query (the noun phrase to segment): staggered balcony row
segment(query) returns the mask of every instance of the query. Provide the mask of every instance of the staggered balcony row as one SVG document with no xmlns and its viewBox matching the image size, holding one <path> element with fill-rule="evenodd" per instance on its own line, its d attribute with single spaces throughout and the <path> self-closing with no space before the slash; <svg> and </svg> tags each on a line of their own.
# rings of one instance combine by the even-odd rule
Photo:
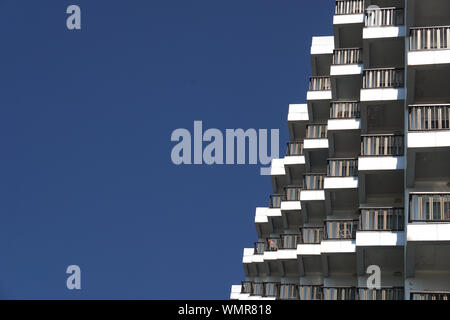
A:
<svg viewBox="0 0 450 320">
<path fill-rule="evenodd" d="M 401 287 L 384 287 L 379 289 L 375 289 L 352 287 L 327 287 L 320 285 L 310 285 L 284 284 L 276 282 L 256 282 L 242 281 L 241 293 L 248 294 L 251 296 L 258 296 L 283 300 L 404 300 L 404 289 Z M 429 293 L 428 296 L 422 295 L 423 298 L 431 298 L 434 293 Z M 445 293 L 440 294 L 445 296 Z"/>
<path fill-rule="evenodd" d="M 363 75 L 363 89 L 397 88 L 400 88 L 404 86 L 404 69 L 400 68 L 379 68 L 375 69 L 368 69 L 364 70 Z M 321 77 L 313 76 L 315 77 L 310 77 L 309 88 L 310 91 L 326 91 L 331 90 L 331 82 L 330 77 L 326 76 L 319 76 Z"/>
<path fill-rule="evenodd" d="M 305 244 L 319 244 L 324 240 L 352 240 L 356 239 L 356 231 L 385 231 L 396 232 L 404 230 L 404 213 L 402 208 L 384 208 L 375 209 L 362 209 L 360 213 L 359 220 L 324 220 L 324 227 L 306 227 L 300 228 L 299 234 L 286 234 L 275 237 L 268 238 L 263 241 L 254 242 L 254 254 L 262 254 L 267 251 L 271 252 L 281 250 L 292 250 L 296 249 L 298 245 Z"/>
<path fill-rule="evenodd" d="M 450 104 L 435 104 L 431 105 L 409 105 L 409 130 L 414 131 L 425 131 L 450 130 Z M 331 102 L 330 109 L 330 119 L 356 119 L 360 118 L 360 104 L 355 101 L 351 102 L 337 101 L 335 102 Z M 327 138 L 327 124 L 309 124 L 307 127 L 306 137 L 309 139 Z M 288 146 L 288 150 L 287 154 L 292 155 L 303 155 L 303 144 L 300 142 L 290 142 Z"/>
<path fill-rule="evenodd" d="M 409 222 L 450 222 L 450 194 L 444 194 L 430 193 L 428 194 L 411 194 L 410 199 L 410 207 Z M 360 217 L 359 230 L 365 231 L 384 230 L 396 231 L 403 230 L 403 209 L 399 208 L 368 208 L 360 210 Z M 291 201 L 300 201 L 300 195 L 302 188 L 298 187 L 286 187 L 286 195 L 272 195 L 270 198 L 270 208 L 280 208 L 282 200 Z M 314 188 L 323 188 L 323 180 L 317 179 L 315 181 L 307 183 L 306 187 L 312 188 L 307 190 L 315 190 Z M 315 175 L 310 177 L 317 178 Z"/>
</svg>

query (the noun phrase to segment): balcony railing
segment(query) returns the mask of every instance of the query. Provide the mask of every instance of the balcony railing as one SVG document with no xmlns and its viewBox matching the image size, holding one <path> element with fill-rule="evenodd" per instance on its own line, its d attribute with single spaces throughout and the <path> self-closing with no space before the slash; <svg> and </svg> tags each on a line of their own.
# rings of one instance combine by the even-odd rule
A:
<svg viewBox="0 0 450 320">
<path fill-rule="evenodd" d="M 328 173 L 327 173 L 329 177 L 354 177 L 358 175 L 358 160 L 356 159 L 329 159 L 328 162 Z"/>
<path fill-rule="evenodd" d="M 267 244 L 265 250 L 265 251 L 269 251 L 272 252 L 277 251 L 281 248 L 282 248 L 281 238 L 270 238 L 268 239 L 267 240 Z"/>
<path fill-rule="evenodd" d="M 265 297 L 271 297 L 276 298 L 278 295 L 279 283 L 275 282 L 265 282 L 262 296 Z"/>
<path fill-rule="evenodd" d="M 287 234 L 285 235 L 281 235 L 282 249 L 288 249 L 292 250 L 293 249 L 297 249 L 297 245 L 301 243 L 301 236 L 298 234 Z"/>
<path fill-rule="evenodd" d="M 306 174 L 304 178 L 303 185 L 303 189 L 306 190 L 323 190 L 324 188 L 324 178 L 327 176 L 324 174 Z"/>
<path fill-rule="evenodd" d="M 299 300 L 299 296 L 298 285 L 296 284 L 280 284 L 279 287 L 279 292 L 278 299 L 283 300 Z"/>
<path fill-rule="evenodd" d="M 404 208 L 365 208 L 360 210 L 359 225 L 359 231 L 404 231 Z"/>
<path fill-rule="evenodd" d="M 363 79 L 363 89 L 369 89 L 392 88 L 399 88 L 404 87 L 404 69 L 398 68 L 386 68 L 380 69 L 368 69 L 364 70 Z"/>
<path fill-rule="evenodd" d="M 362 49 L 360 48 L 350 48 L 346 49 L 335 49 L 333 53 L 333 59 L 332 61 L 333 65 L 342 65 L 357 64 L 361 64 L 362 62 Z"/>
<path fill-rule="evenodd" d="M 404 300 L 404 288 L 398 287 L 392 287 L 388 288 L 373 289 L 363 288 L 358 288 L 358 300 Z"/>
<path fill-rule="evenodd" d="M 325 239 L 330 240 L 356 239 L 356 233 L 358 226 L 358 220 L 326 220 L 325 223 Z"/>
<path fill-rule="evenodd" d="M 241 289 L 241 293 L 250 294 L 252 293 L 252 289 L 253 285 L 251 281 L 242 281 Z"/>
<path fill-rule="evenodd" d="M 450 194 L 413 194 L 410 198 L 410 222 L 450 222 Z"/>
<path fill-rule="evenodd" d="M 281 206 L 281 202 L 283 198 L 283 195 L 277 194 L 275 194 L 270 196 L 270 208 L 280 208 Z"/>
<path fill-rule="evenodd" d="M 306 136 L 307 139 L 325 139 L 328 137 L 327 133 L 328 132 L 327 125 L 327 124 L 309 124 L 311 125 L 307 125 Z"/>
<path fill-rule="evenodd" d="M 287 148 L 286 155 L 289 156 L 300 156 L 304 154 L 303 151 L 303 143 L 301 142 L 288 142 L 287 144 Z"/>
<path fill-rule="evenodd" d="M 330 112 L 330 119 L 359 119 L 360 117 L 360 106 L 358 102 L 333 102 L 331 103 Z"/>
<path fill-rule="evenodd" d="M 413 105 L 409 107 L 409 131 L 426 131 L 449 130 L 450 128 L 450 105 Z"/>
<path fill-rule="evenodd" d="M 287 186 L 289 187 L 285 187 L 285 196 L 284 200 L 289 201 L 300 201 L 300 196 L 302 188 L 299 186 Z"/>
<path fill-rule="evenodd" d="M 410 51 L 429 50 L 450 49 L 450 26 L 444 26 L 440 27 L 427 27 L 411 28 L 410 39 Z"/>
<path fill-rule="evenodd" d="M 364 0 L 338 0 L 336 1 L 335 14 L 338 15 L 359 14 L 365 13 L 364 12 Z"/>
<path fill-rule="evenodd" d="M 322 227 L 303 227 L 305 228 L 301 228 L 301 238 L 302 244 L 320 244 L 323 239 L 324 232 L 324 228 Z"/>
<path fill-rule="evenodd" d="M 395 135 L 362 135 L 361 150 L 361 156 L 402 156 L 404 152 L 404 146 L 403 148 L 404 141 L 404 137 L 400 135 Z"/>
<path fill-rule="evenodd" d="M 450 292 L 443 291 L 441 292 L 411 292 L 411 300 L 442 300 L 447 301 L 445 300 L 450 300 Z"/>
<path fill-rule="evenodd" d="M 400 8 L 367 8 L 365 15 L 365 27 L 374 27 L 395 26 L 399 26 L 404 25 L 404 9 Z"/>
<path fill-rule="evenodd" d="M 300 285 L 299 288 L 300 296 L 300 300 L 322 300 L 323 294 L 323 288 L 322 286 L 314 285 Z"/>
<path fill-rule="evenodd" d="M 326 76 L 321 76 L 319 77 L 310 77 L 309 87 L 309 91 L 326 91 L 331 90 L 331 84 L 330 77 Z"/>
<path fill-rule="evenodd" d="M 260 242 L 254 242 L 254 253 L 255 255 L 259 255 L 264 254 L 265 250 L 266 250 L 267 242 L 258 241 Z"/>
<path fill-rule="evenodd" d="M 323 299 L 326 300 L 355 300 L 356 298 L 356 288 L 352 287 L 323 287 Z"/>
</svg>

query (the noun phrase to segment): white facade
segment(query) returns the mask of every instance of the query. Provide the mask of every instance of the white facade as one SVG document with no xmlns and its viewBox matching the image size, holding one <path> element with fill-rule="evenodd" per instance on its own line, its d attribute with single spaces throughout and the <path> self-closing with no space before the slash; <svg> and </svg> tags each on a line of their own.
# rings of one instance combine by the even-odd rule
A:
<svg viewBox="0 0 450 320">
<path fill-rule="evenodd" d="M 450 299 L 450 83 L 448 79 L 450 68 L 450 0 L 337 0 L 333 21 L 334 37 L 313 37 L 311 49 L 312 74 L 305 104 L 293 104 L 289 106 L 288 122 L 290 135 L 286 157 L 272 161 L 271 174 L 273 189 L 268 208 L 257 208 L 255 218 L 257 238 L 253 248 L 244 249 L 243 260 L 245 279 L 241 285 L 232 287 L 230 299 L 243 300 L 271 300 L 278 299 L 301 300 L 445 300 Z M 372 289 L 367 288 L 368 271 L 373 265 L 380 268 L 381 288 Z"/>
</svg>

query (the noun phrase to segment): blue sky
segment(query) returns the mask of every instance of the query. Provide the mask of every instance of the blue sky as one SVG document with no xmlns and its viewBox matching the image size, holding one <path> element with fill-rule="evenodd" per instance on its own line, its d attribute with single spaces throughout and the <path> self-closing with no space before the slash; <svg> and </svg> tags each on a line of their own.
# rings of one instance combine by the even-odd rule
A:
<svg viewBox="0 0 450 320">
<path fill-rule="evenodd" d="M 241 261 L 243 248 L 251 246 L 257 238 L 253 222 L 255 207 L 267 205 L 271 189 L 270 178 L 259 176 L 259 166 L 174 166 L 171 161 L 171 132 L 178 128 L 193 129 L 193 120 L 202 120 L 205 128 L 280 129 L 281 154 L 288 138 L 287 119 L 288 103 L 304 103 L 310 69 L 309 51 L 312 35 L 332 35 L 333 1 L 273 0 L 234 0 L 222 1 L 200 0 L 39 0 L 0 0 L 0 149 L 0 299 L 228 299 L 231 284 L 239 284 L 244 277 Z M 66 27 L 66 7 L 72 4 L 80 5 L 82 12 L 82 31 L 68 31 Z M 78 264 L 82 271 L 82 290 L 70 292 L 66 287 L 66 266 Z"/>
</svg>

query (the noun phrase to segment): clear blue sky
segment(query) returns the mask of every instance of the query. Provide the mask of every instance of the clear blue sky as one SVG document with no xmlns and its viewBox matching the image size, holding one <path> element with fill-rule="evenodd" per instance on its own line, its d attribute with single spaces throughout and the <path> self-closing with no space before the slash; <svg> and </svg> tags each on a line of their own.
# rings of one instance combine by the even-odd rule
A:
<svg viewBox="0 0 450 320">
<path fill-rule="evenodd" d="M 258 166 L 176 166 L 171 163 L 171 132 L 178 127 L 192 129 L 194 120 L 202 120 L 205 128 L 279 128 L 281 150 L 288 138 L 287 119 L 288 103 L 304 103 L 310 71 L 309 51 L 312 35 L 332 35 L 333 1 L 265 0 L 0 0 L 0 289 L 0 299 L 228 299 L 231 285 L 243 281 L 242 251 L 257 239 L 253 220 L 256 206 L 266 206 L 271 189 L 270 177 L 260 177 Z M 68 31 L 66 27 L 66 7 L 71 4 L 80 5 L 82 12 L 82 31 Z M 82 290 L 70 292 L 66 287 L 66 266 L 78 264 L 82 271 Z"/>
</svg>

